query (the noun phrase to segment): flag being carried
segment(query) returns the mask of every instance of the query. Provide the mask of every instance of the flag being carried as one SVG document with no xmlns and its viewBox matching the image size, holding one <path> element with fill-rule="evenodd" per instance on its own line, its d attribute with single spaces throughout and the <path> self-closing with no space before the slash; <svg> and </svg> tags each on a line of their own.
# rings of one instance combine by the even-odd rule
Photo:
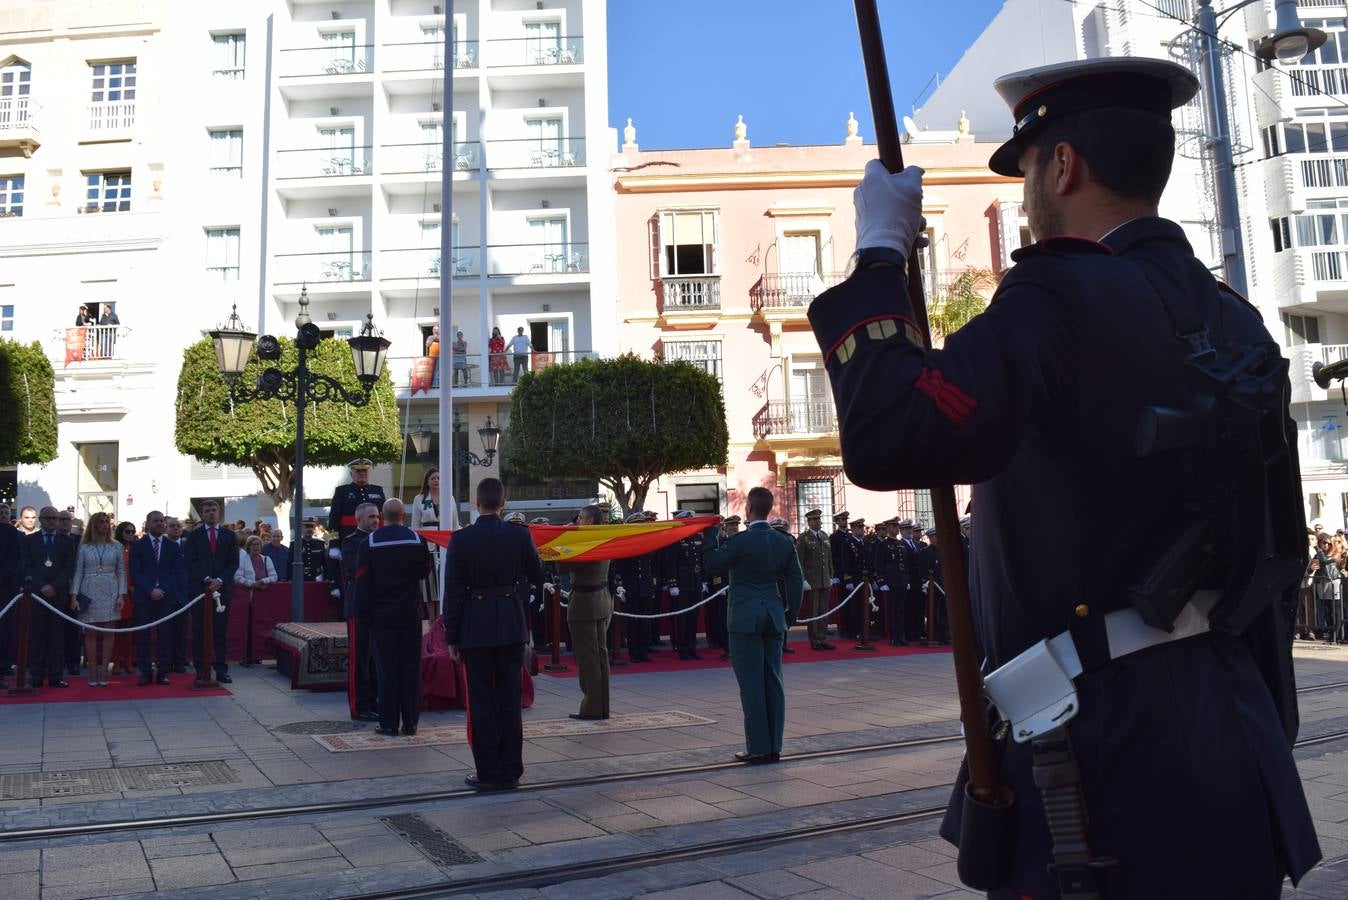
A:
<svg viewBox="0 0 1348 900">
<path fill-rule="evenodd" d="M 546 562 L 584 562 L 619 559 L 643 555 L 666 547 L 721 522 L 720 515 L 690 516 L 682 519 L 629 524 L 585 526 L 565 525 L 528 525 L 541 559 Z M 448 546 L 453 532 L 446 530 L 421 530 L 420 534 L 428 540 L 441 546 Z"/>
</svg>

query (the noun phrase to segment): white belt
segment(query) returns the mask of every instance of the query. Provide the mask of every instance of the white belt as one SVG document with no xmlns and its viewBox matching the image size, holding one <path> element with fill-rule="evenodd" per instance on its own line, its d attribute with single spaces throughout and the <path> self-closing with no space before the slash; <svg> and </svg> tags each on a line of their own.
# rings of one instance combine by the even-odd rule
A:
<svg viewBox="0 0 1348 900">
<path fill-rule="evenodd" d="M 1011 725 L 1014 741 L 1022 743 L 1065 724 L 1077 715 L 1080 708 L 1073 680 L 1084 671 L 1070 630 L 1036 644 L 984 677 L 985 693 Z M 1173 630 L 1169 632 L 1147 625 L 1136 610 L 1131 607 L 1106 614 L 1104 618 L 1110 661 L 1164 643 L 1186 639 L 1210 631 L 1209 613 L 1220 597 L 1219 590 L 1198 591 L 1176 618 Z"/>
</svg>

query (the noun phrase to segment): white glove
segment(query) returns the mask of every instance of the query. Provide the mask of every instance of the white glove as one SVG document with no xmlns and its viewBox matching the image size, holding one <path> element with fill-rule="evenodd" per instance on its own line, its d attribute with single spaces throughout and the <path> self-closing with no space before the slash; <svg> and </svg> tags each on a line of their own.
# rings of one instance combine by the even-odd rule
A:
<svg viewBox="0 0 1348 900">
<path fill-rule="evenodd" d="M 924 593 L 928 590 L 929 584 L 928 582 L 923 582 L 922 586 L 921 584 L 921 589 Z"/>
<path fill-rule="evenodd" d="M 883 592 L 888 592 L 891 590 L 890 585 L 886 584 L 881 586 L 880 586 L 879 590 Z"/>
<path fill-rule="evenodd" d="M 529 605 L 536 605 L 536 599 L 534 594 L 529 595 Z"/>
<path fill-rule="evenodd" d="M 708 590 L 708 586 L 707 582 L 703 582 L 701 586 L 703 592 L 706 592 Z"/>
<path fill-rule="evenodd" d="M 807 591 L 812 590 L 810 583 L 807 581 L 803 581 L 802 590 Z"/>
<path fill-rule="evenodd" d="M 329 558 L 336 560 L 341 560 L 341 553 L 340 549 L 334 547 L 328 551 Z"/>
<path fill-rule="evenodd" d="M 676 586 L 672 586 L 674 587 L 669 588 L 669 596 L 676 598 L 680 596 L 680 589 Z"/>
<path fill-rule="evenodd" d="M 325 581 L 324 575 L 320 574 L 318 575 L 317 575 L 315 579 L 317 582 L 321 582 Z"/>
<path fill-rule="evenodd" d="M 845 588 L 846 590 L 850 591 L 854 590 L 854 584 L 852 583 L 846 583 Z"/>
<path fill-rule="evenodd" d="M 854 193 L 856 232 L 856 248 L 861 249 L 884 247 L 900 251 L 906 258 L 910 253 L 922 222 L 922 169 L 911 165 L 898 173 L 890 174 L 879 160 L 875 159 L 866 164 L 863 177 Z"/>
<path fill-rule="evenodd" d="M 625 600 L 626 595 L 625 588 L 620 586 L 616 590 L 616 596 L 621 600 Z"/>
<path fill-rule="evenodd" d="M 550 582 L 545 582 L 542 589 L 546 594 L 550 594 L 554 592 L 554 585 Z"/>
<path fill-rule="evenodd" d="M 340 598 L 340 591 L 336 588 L 330 589 L 330 596 L 336 598 Z"/>
<path fill-rule="evenodd" d="M 840 579 L 835 577 L 830 579 L 830 586 L 836 586 L 840 584 Z"/>
</svg>

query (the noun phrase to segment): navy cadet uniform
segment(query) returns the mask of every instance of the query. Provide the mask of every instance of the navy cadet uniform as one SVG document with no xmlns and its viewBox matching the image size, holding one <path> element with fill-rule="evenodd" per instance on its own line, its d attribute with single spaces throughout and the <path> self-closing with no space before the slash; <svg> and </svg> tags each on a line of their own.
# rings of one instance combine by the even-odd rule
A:
<svg viewBox="0 0 1348 900">
<path fill-rule="evenodd" d="M 897 530 L 897 517 L 879 524 L 887 529 L 886 535 L 877 542 L 874 555 L 874 573 L 884 612 L 884 621 L 888 628 L 889 643 L 893 646 L 906 645 L 902 616 L 908 584 L 908 574 L 904 562 L 904 552 L 901 543 L 894 537 L 893 530 Z"/>
<path fill-rule="evenodd" d="M 327 528 L 328 532 L 336 534 L 340 540 L 344 540 L 356 527 L 355 511 L 358 506 L 367 502 L 371 503 L 381 510 L 386 499 L 385 491 L 381 486 L 370 484 L 359 485 L 353 481 L 339 486 L 335 489 L 331 503 Z M 360 457 L 347 465 L 352 473 L 369 471 L 374 464 L 368 459 Z"/>
<path fill-rule="evenodd" d="M 539 653 L 548 645 L 547 636 L 549 606 L 547 602 L 548 593 L 543 586 L 552 583 L 557 572 L 556 564 L 544 563 L 542 582 L 531 585 L 526 608 L 534 646 Z M 552 523 L 545 517 L 536 517 L 528 521 L 527 525 L 548 525 Z"/>
<path fill-rule="evenodd" d="M 356 564 L 357 618 L 370 623 L 378 683 L 378 711 L 381 734 L 396 734 L 401 721 L 403 735 L 416 734 L 421 704 L 421 582 L 431 570 L 432 558 L 424 539 L 402 524 L 389 524 L 376 529 L 357 551 Z"/>
<path fill-rule="evenodd" d="M 720 594 L 705 605 L 705 623 L 708 647 L 722 650 L 721 660 L 729 659 L 729 649 L 727 629 L 728 591 L 724 591 L 729 581 L 720 573 L 705 573 L 707 580 L 707 589 L 709 593 Z M 742 519 L 737 515 L 732 515 L 723 519 L 721 526 L 713 526 L 719 536 L 727 536 L 737 533 Z M 702 537 L 704 544 L 710 537 L 711 528 L 704 530 Z"/>
<path fill-rule="evenodd" d="M 301 538 L 300 546 L 303 580 L 309 582 L 325 580 L 328 571 L 329 561 L 326 546 L 322 540 L 311 536 Z M 317 526 L 317 521 L 313 519 L 305 520 L 306 531 L 309 526 Z M 351 533 L 350 530 L 343 538 Z"/>
<path fill-rule="evenodd" d="M 350 714 L 353 720 L 377 721 L 378 679 L 373 655 L 372 620 L 359 616 L 355 580 L 358 569 L 357 560 L 361 548 L 367 545 L 370 533 L 357 529 L 342 541 L 338 553 L 343 576 L 342 581 L 343 615 L 347 625 L 348 647 L 348 674 L 347 689 Z"/>
<path fill-rule="evenodd" d="M 498 514 L 483 514 L 471 526 L 458 530 L 449 545 L 446 569 L 444 620 L 448 645 L 459 647 L 467 672 L 471 745 L 477 773 L 470 785 L 489 789 L 514 787 L 523 773 L 522 748 L 523 744 L 520 694 L 525 646 L 529 637 L 518 585 L 541 582 L 544 576 L 535 544 L 527 530 L 505 524 Z"/>
<path fill-rule="evenodd" d="M 850 479 L 871 491 L 955 483 L 972 484 L 976 509 L 970 588 L 978 647 L 995 669 L 1037 643 L 1071 630 L 1084 658 L 1106 659 L 1076 679 L 1080 710 L 1067 726 L 1088 810 L 1090 851 L 1119 863 L 1100 872 L 1104 897 L 1277 897 L 1284 874 L 1298 880 L 1321 855 L 1289 746 L 1295 735 L 1294 704 L 1285 724 L 1245 642 L 1213 630 L 1109 660 L 1103 615 L 1129 606 L 1122 589 L 1139 578 L 1137 551 L 1155 523 L 1179 515 L 1185 475 L 1168 460 L 1135 456 L 1134 436 L 1144 408 L 1189 406 L 1184 344 L 1169 317 L 1175 306 L 1196 306 L 1210 331 L 1230 345 L 1275 346 L 1254 309 L 1216 282 L 1197 259 L 1178 224 L 1154 216 L 1126 221 L 1095 241 L 1057 236 L 1019 250 L 987 309 L 933 351 L 924 351 L 905 288 L 905 270 L 860 247 L 857 272 L 813 301 L 808 314 L 825 360 L 837 405 L 842 453 Z M 1194 95 L 1198 83 L 1187 70 L 1164 61 L 1110 58 L 1045 67 L 998 81 L 1024 137 L 1039 120 L 1109 103 L 1162 117 Z M 1058 897 L 1043 801 L 1031 774 L 1030 745 L 1008 741 L 1002 759 L 1002 776 L 1015 795 L 1013 865 L 1007 884 L 993 896 Z M 1040 524 L 1073 520 L 1087 496 L 1095 508 L 1120 511 L 1119 540 L 1099 545 L 1091 529 L 1065 529 L 1052 541 L 1041 540 Z M 1019 175 L 1017 138 L 989 164 L 1000 174 Z M 959 833 L 961 775 L 942 834 L 954 843 Z M 1291 468 L 1296 471 L 1294 426 L 1288 421 Z"/>
<path fill-rule="evenodd" d="M 665 574 L 671 598 L 671 607 L 677 609 L 696 604 L 702 597 L 701 587 L 704 582 L 702 555 L 703 535 L 699 534 L 681 540 L 667 549 L 665 560 Z M 701 609 L 694 609 L 675 617 L 672 638 L 682 660 L 702 659 L 697 652 L 697 626 Z M 678 510 L 672 515 L 675 520 L 691 517 L 695 513 L 691 510 Z"/>
<path fill-rule="evenodd" d="M 840 600 L 852 593 L 869 575 L 866 557 L 866 548 L 863 542 L 865 519 L 859 518 L 848 523 L 848 530 L 841 543 L 842 565 L 841 569 L 842 589 Z M 860 638 L 863 608 L 866 604 L 863 591 L 857 589 L 851 600 L 840 609 L 839 634 L 846 639 Z"/>
<path fill-rule="evenodd" d="M 832 585 L 838 588 L 829 607 L 835 606 L 846 597 L 845 582 L 854 579 L 848 561 L 847 544 L 850 538 L 848 527 L 849 512 L 841 511 L 833 516 L 834 529 L 829 538 L 833 574 Z M 849 637 L 845 624 L 847 614 L 840 609 L 837 615 L 839 638 Z"/>
<path fill-rule="evenodd" d="M 930 619 L 927 623 L 927 633 L 933 636 L 935 640 L 943 644 L 950 644 L 944 589 L 944 584 L 940 560 L 940 549 L 936 541 L 936 528 L 932 527 L 925 530 L 928 545 L 923 552 L 923 570 L 922 579 L 934 586 L 931 590 L 932 602 L 929 607 Z"/>
<path fill-rule="evenodd" d="M 776 584 L 777 590 L 782 602 L 787 625 L 782 634 L 782 654 L 790 653 L 794 654 L 796 650 L 790 646 L 790 628 L 794 623 L 799 610 L 793 616 L 788 607 L 788 590 L 787 577 L 783 574 L 778 577 Z M 770 528 L 792 539 L 789 527 L 789 522 L 781 517 L 771 517 L 768 522 Z M 802 592 L 799 606 L 803 604 L 804 596 L 803 585 L 805 581 L 802 567 Z M 793 548 L 796 542 L 792 538 Z M 797 551 L 797 559 L 799 564 L 799 555 Z"/>
<path fill-rule="evenodd" d="M 900 536 L 899 542 L 902 550 L 905 569 L 908 575 L 901 612 L 902 632 L 905 641 L 922 641 L 924 632 L 923 625 L 925 615 L 925 594 L 922 587 L 922 560 L 924 547 L 914 536 L 919 527 L 912 519 L 904 519 L 899 522 Z"/>
<path fill-rule="evenodd" d="M 655 553 L 648 553 L 620 560 L 618 566 L 622 586 L 625 592 L 625 611 L 634 615 L 650 615 L 657 612 L 658 594 L 660 587 L 657 569 L 658 561 Z M 629 659 L 633 662 L 649 662 L 649 653 L 654 620 L 629 618 L 623 625 L 627 640 Z M 644 522 L 649 520 L 645 512 L 637 512 L 628 516 L 625 522 L 629 524 Z"/>
</svg>

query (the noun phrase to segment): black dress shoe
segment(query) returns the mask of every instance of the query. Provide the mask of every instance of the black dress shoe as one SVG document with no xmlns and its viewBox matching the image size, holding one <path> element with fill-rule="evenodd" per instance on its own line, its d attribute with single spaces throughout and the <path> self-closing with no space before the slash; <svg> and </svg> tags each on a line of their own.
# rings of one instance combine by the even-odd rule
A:
<svg viewBox="0 0 1348 900">
<path fill-rule="evenodd" d="M 381 727 L 375 729 L 375 733 L 382 736 L 392 737 L 396 737 L 399 733 L 397 729 L 393 729 L 385 728 L 381 726 Z"/>
<path fill-rule="evenodd" d="M 166 672 L 161 671 L 157 676 L 154 682 L 159 685 L 170 685 L 170 680 Z"/>
<path fill-rule="evenodd" d="M 402 732 L 404 736 L 415 736 L 417 733 L 417 727 L 404 727 L 403 732 Z"/>
<path fill-rule="evenodd" d="M 140 686 L 148 686 L 152 684 L 153 680 L 152 674 L 148 672 L 143 672 L 139 677 L 137 684 Z"/>
<path fill-rule="evenodd" d="M 379 716 L 377 712 L 366 710 L 368 711 L 362 711 L 351 717 L 353 721 L 358 721 L 375 722 L 379 721 Z"/>
<path fill-rule="evenodd" d="M 48 678 L 48 686 L 54 688 L 67 688 L 70 686 L 68 682 L 60 678 L 53 680 Z"/>
<path fill-rule="evenodd" d="M 494 791 L 499 790 L 503 787 L 498 783 L 485 781 L 481 780 L 474 775 L 469 775 L 464 778 L 464 783 L 469 787 L 479 791 Z"/>
<path fill-rule="evenodd" d="M 186 674 L 186 665 L 179 663 L 173 665 L 171 671 L 175 674 Z"/>
<path fill-rule="evenodd" d="M 735 760 L 748 765 L 764 764 L 772 761 L 770 754 L 751 754 L 745 751 L 739 751 L 734 754 Z"/>
<path fill-rule="evenodd" d="M 233 679 L 229 675 L 225 673 L 221 673 L 216 676 L 216 681 L 221 684 L 228 684 L 232 683 Z"/>
<path fill-rule="evenodd" d="M 795 649 L 788 646 L 784 646 L 782 653 L 794 653 L 798 652 Z"/>
<path fill-rule="evenodd" d="M 575 713 L 569 714 L 569 718 L 584 721 L 593 721 L 605 719 L 608 716 Z"/>
<path fill-rule="evenodd" d="M 703 658 L 700 654 L 695 651 L 689 651 L 689 658 L 695 660 L 700 660 Z"/>
</svg>

